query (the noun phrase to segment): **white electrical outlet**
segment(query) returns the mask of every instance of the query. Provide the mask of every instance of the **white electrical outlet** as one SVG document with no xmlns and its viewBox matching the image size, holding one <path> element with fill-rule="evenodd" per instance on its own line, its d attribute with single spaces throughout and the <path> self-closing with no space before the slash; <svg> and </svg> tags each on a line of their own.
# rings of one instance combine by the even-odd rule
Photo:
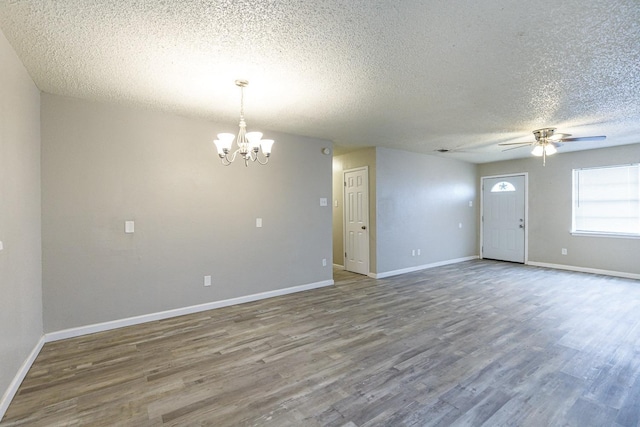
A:
<svg viewBox="0 0 640 427">
<path fill-rule="evenodd" d="M 262 218 L 256 218 L 256 226 L 257 228 L 261 228 L 262 226 Z"/>
<path fill-rule="evenodd" d="M 320 198 L 320 206 L 324 206 L 322 207 L 328 206 L 328 202 L 327 198 Z"/>
<path fill-rule="evenodd" d="M 469 201 L 469 207 L 473 207 L 473 201 Z"/>
<path fill-rule="evenodd" d="M 412 250 L 412 256 L 415 256 L 416 251 L 414 250 Z"/>
<path fill-rule="evenodd" d="M 206 287 L 211 286 L 211 276 L 209 275 L 205 276 L 204 277 L 204 286 Z"/>
<path fill-rule="evenodd" d="M 567 250 L 566 248 L 562 248 L 561 250 L 561 254 L 563 255 L 567 255 Z"/>
<path fill-rule="evenodd" d="M 417 255 L 420 255 L 421 253 L 421 249 L 417 249 Z"/>
<path fill-rule="evenodd" d="M 130 234 L 134 233 L 135 229 L 135 226 L 134 221 L 128 220 L 130 221 L 125 221 L 125 233 Z"/>
</svg>

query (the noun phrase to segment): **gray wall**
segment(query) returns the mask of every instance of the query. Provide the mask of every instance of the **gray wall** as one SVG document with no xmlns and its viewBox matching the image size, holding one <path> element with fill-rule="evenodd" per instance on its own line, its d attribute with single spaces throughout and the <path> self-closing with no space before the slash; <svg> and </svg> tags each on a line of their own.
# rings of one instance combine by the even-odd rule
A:
<svg viewBox="0 0 640 427">
<path fill-rule="evenodd" d="M 0 359 L 0 396 L 4 394 L 22 364 L 37 344 L 42 335 L 41 248 L 40 215 L 40 93 L 0 30 L 0 240 L 4 245 L 4 250 L 0 251 Z"/>
<path fill-rule="evenodd" d="M 270 132 L 264 133 L 276 140 L 269 166 L 234 164 L 227 168 L 220 164 L 211 141 L 216 132 L 237 130 L 237 123 L 220 124 L 151 111 L 95 103 L 52 95 L 42 94 L 43 290 L 45 331 L 53 331 L 328 280 L 332 279 L 331 207 L 320 207 L 319 198 L 331 198 L 331 157 L 320 153 L 327 141 Z M 124 234 L 124 220 L 135 220 L 135 234 Z M 204 275 L 212 275 L 213 287 L 203 287 Z M 255 228 L 257 217 L 263 218 L 263 228 Z M 327 258 L 328 266 L 322 267 L 322 258 Z"/>
<path fill-rule="evenodd" d="M 443 261 L 477 255 L 476 234 L 477 198 L 476 193 L 477 165 L 434 156 L 381 148 L 377 148 L 376 167 L 377 199 L 377 273 L 381 273 Z M 421 255 L 412 256 L 412 249 L 421 249 Z M 469 208 L 469 201 L 473 201 L 473 206 Z"/>
<path fill-rule="evenodd" d="M 540 158 L 532 158 L 478 165 L 479 177 L 524 172 L 529 173 L 529 252 L 528 257 L 529 261 L 630 273 L 636 274 L 640 273 L 640 239 L 574 236 L 570 235 L 572 208 L 572 169 L 579 168 L 640 162 L 640 144 L 636 144 L 611 148 L 558 154 L 548 158 L 544 168 Z M 561 255 L 561 248 L 567 248 L 568 255 Z"/>
<path fill-rule="evenodd" d="M 333 262 L 338 265 L 344 265 L 344 212 L 343 208 L 344 196 L 344 171 L 365 166 L 368 166 L 369 178 L 369 228 L 370 250 L 370 271 L 375 272 L 377 263 L 375 250 L 376 244 L 376 149 L 372 147 L 355 151 L 334 157 L 333 162 L 333 198 L 334 202 L 333 211 Z M 334 206 L 337 199 L 338 207 Z"/>
</svg>

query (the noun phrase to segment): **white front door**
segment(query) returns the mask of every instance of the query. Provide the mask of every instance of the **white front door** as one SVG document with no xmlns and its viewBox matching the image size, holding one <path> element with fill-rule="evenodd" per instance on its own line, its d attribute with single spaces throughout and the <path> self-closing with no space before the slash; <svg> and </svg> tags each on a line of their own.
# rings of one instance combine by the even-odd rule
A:
<svg viewBox="0 0 640 427">
<path fill-rule="evenodd" d="M 525 262 L 525 232 L 526 222 L 525 213 L 526 181 L 524 175 L 509 176 L 486 178 L 482 179 L 483 208 L 482 217 L 482 257 L 499 260 L 523 263 Z"/>
<path fill-rule="evenodd" d="M 345 269 L 353 272 L 367 275 L 369 272 L 369 226 L 368 193 L 368 168 L 360 168 L 344 172 L 344 208 L 345 216 L 344 220 L 345 234 Z"/>
</svg>

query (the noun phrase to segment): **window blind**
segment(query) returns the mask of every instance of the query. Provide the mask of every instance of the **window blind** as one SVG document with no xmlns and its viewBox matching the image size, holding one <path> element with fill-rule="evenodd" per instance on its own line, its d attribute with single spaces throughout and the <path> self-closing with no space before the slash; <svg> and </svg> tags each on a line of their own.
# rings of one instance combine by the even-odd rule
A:
<svg viewBox="0 0 640 427">
<path fill-rule="evenodd" d="M 574 169 L 573 212 L 573 232 L 583 232 L 634 235 L 640 235 L 640 165 L 636 164 L 594 168 Z"/>
</svg>

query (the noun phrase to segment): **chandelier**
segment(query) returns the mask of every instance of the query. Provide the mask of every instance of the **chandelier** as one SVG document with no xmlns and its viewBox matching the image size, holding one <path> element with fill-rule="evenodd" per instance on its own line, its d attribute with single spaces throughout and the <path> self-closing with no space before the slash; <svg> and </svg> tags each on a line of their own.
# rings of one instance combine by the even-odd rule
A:
<svg viewBox="0 0 640 427">
<path fill-rule="evenodd" d="M 274 141 L 267 139 L 261 139 L 263 134 L 260 132 L 246 132 L 246 123 L 244 117 L 244 89 L 248 84 L 248 80 L 236 80 L 235 83 L 240 89 L 241 93 L 240 112 L 239 131 L 237 137 L 233 134 L 229 133 L 220 133 L 216 135 L 218 139 L 214 140 L 217 150 L 219 156 L 223 165 L 227 166 L 234 162 L 238 156 L 244 160 L 245 166 L 249 166 L 249 162 L 257 162 L 263 165 L 267 164 L 269 159 Z M 234 139 L 238 148 L 231 153 L 231 150 Z"/>
</svg>

